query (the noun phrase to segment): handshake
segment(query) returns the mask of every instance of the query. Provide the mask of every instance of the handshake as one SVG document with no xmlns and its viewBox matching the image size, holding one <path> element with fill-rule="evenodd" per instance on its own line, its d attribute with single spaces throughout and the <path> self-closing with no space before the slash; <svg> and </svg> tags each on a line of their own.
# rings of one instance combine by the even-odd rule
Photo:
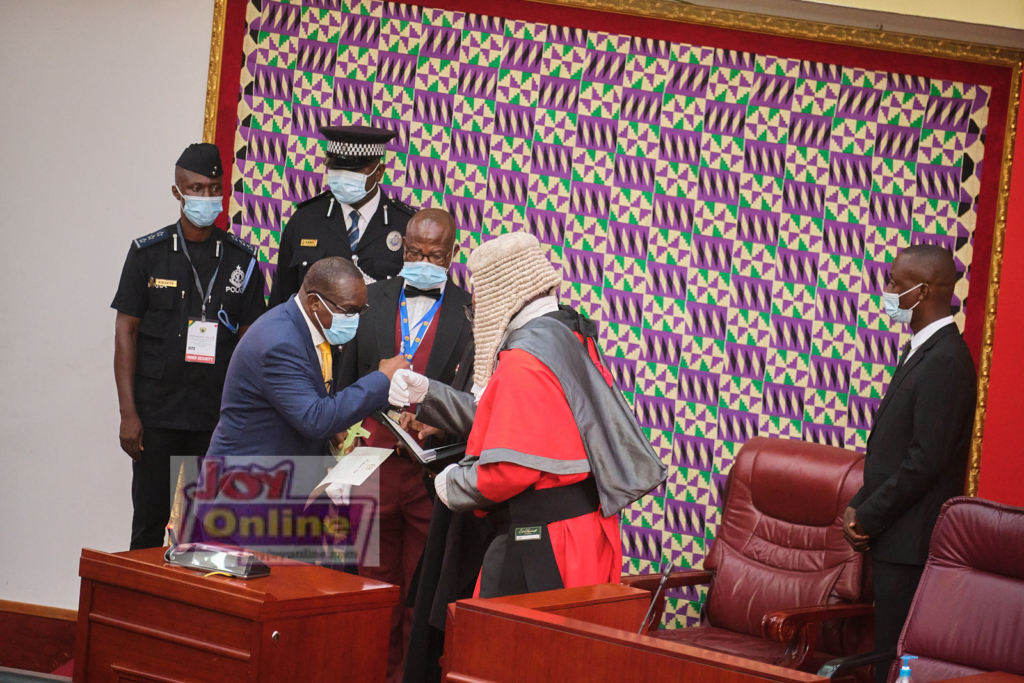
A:
<svg viewBox="0 0 1024 683">
<path fill-rule="evenodd" d="M 389 394 L 389 403 L 394 406 L 400 407 L 421 402 L 427 393 L 429 384 L 428 378 L 413 371 L 409 363 L 403 355 L 398 356 L 380 361 L 379 370 L 385 374 L 391 382 Z"/>
<path fill-rule="evenodd" d="M 398 369 L 391 378 L 391 383 L 389 393 L 389 403 L 394 406 L 400 407 L 421 402 L 428 393 L 429 379 L 423 375 L 416 373 L 410 369 Z"/>
</svg>

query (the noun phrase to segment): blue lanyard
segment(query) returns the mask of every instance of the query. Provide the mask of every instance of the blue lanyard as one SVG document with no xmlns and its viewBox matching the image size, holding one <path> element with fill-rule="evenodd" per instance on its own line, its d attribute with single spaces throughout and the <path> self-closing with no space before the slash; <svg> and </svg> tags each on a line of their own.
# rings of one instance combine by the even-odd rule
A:
<svg viewBox="0 0 1024 683">
<path fill-rule="evenodd" d="M 402 335 L 401 353 L 411 362 L 422 341 L 423 336 L 431 323 L 443 300 L 443 294 L 433 305 L 419 323 L 411 330 L 404 286 L 400 296 L 401 331 Z"/>
</svg>

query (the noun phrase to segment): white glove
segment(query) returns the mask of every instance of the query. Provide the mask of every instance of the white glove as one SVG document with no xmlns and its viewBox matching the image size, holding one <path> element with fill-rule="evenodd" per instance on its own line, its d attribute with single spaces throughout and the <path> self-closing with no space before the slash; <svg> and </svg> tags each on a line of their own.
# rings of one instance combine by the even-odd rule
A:
<svg viewBox="0 0 1024 683">
<path fill-rule="evenodd" d="M 445 506 L 448 506 L 447 485 L 447 477 L 450 471 L 459 465 L 453 463 L 448 466 L 434 478 L 434 485 L 435 491 L 438 497 Z"/>
<path fill-rule="evenodd" d="M 339 483 L 332 483 L 327 487 L 326 492 L 328 496 L 334 504 L 341 506 L 348 506 L 351 502 L 351 497 L 352 485 Z"/>
<path fill-rule="evenodd" d="M 429 386 L 429 378 L 409 370 L 401 369 L 394 373 L 389 392 L 389 404 L 396 406 L 404 406 L 416 403 L 420 403 L 427 394 Z"/>
</svg>

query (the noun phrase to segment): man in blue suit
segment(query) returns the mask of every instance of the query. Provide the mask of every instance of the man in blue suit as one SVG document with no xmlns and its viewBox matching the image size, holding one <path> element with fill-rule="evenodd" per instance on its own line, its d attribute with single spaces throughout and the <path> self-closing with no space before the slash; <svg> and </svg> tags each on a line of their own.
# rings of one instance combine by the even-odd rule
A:
<svg viewBox="0 0 1024 683">
<path fill-rule="evenodd" d="M 237 346 L 227 370 L 220 415 L 207 455 L 319 455 L 327 453 L 328 440 L 387 404 L 391 377 L 397 370 L 411 367 L 402 355 L 380 361 L 378 371 L 368 374 L 339 392 L 334 391 L 333 370 L 336 347 L 354 338 L 360 314 L 366 309 L 366 286 L 359 270 L 345 258 L 333 257 L 320 260 L 309 269 L 298 293 L 283 305 L 277 306 L 254 323 Z"/>
</svg>

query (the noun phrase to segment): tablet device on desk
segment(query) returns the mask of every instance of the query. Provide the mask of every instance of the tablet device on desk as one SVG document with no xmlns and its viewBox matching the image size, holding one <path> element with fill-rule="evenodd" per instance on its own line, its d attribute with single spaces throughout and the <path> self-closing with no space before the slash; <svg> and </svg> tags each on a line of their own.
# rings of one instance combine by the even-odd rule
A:
<svg viewBox="0 0 1024 683">
<path fill-rule="evenodd" d="M 431 449 L 423 449 L 412 436 L 402 428 L 398 422 L 387 413 L 379 409 L 375 414 L 375 418 L 391 431 L 414 460 L 435 473 L 439 473 L 450 464 L 456 463 L 464 457 L 467 445 L 465 442 Z"/>
</svg>

